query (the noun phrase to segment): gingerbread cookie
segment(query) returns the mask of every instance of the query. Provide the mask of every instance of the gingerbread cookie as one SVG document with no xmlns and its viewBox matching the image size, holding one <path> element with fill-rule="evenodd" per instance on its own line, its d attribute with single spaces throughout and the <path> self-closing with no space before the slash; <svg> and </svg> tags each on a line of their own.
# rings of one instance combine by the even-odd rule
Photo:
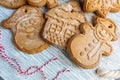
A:
<svg viewBox="0 0 120 80">
<path fill-rule="evenodd" d="M 47 0 L 27 0 L 30 5 L 38 7 L 44 6 L 46 4 Z"/>
<path fill-rule="evenodd" d="M 67 42 L 72 36 L 79 33 L 80 32 L 79 30 L 79 26 L 80 24 L 85 22 L 86 20 L 83 14 L 82 13 L 79 3 L 75 2 L 77 1 L 74 1 L 67 3 L 60 6 L 52 9 L 47 12 L 45 16 L 47 20 L 47 21 L 44 28 L 43 33 L 43 38 L 48 42 L 52 44 L 54 44 L 62 48 L 66 48 Z"/>
<path fill-rule="evenodd" d="M 103 18 L 100 18 L 102 17 L 95 16 L 94 21 L 95 24 L 99 24 L 99 23 L 114 30 L 114 32 L 112 34 L 116 35 L 112 38 L 112 41 L 116 41 L 118 39 L 117 34 L 118 28 L 114 21 L 110 20 L 112 19 L 106 18 L 107 19 Z M 113 27 L 116 26 L 115 28 Z"/>
<path fill-rule="evenodd" d="M 0 5 L 4 6 L 5 7 L 15 9 L 20 7 L 26 4 L 26 0 L 0 0 Z"/>
<path fill-rule="evenodd" d="M 40 52 L 47 48 L 48 46 L 48 44 L 42 40 L 39 36 L 39 33 L 44 23 L 44 19 L 42 13 L 39 8 L 29 6 L 25 5 L 27 6 L 24 6 L 18 9 L 9 19 L 5 20 L 2 22 L 2 26 L 5 28 L 9 28 L 13 31 L 14 35 L 14 41 L 16 45 L 20 50 L 30 53 L 35 53 Z"/>
<path fill-rule="evenodd" d="M 82 34 L 79 34 L 74 36 L 70 39 L 68 43 L 68 47 L 67 49 L 71 57 L 75 63 L 84 68 L 93 68 L 97 66 L 99 64 L 102 57 L 102 55 L 109 56 L 112 52 L 113 48 L 112 50 L 112 45 L 110 44 L 110 40 L 111 41 L 117 37 L 119 37 L 116 34 L 116 30 L 117 26 L 115 26 L 110 22 L 111 23 L 105 23 L 108 25 L 104 25 L 100 23 L 96 24 L 96 25 L 94 28 L 90 23 L 86 23 L 82 24 L 80 29 L 82 32 Z M 110 25 L 112 24 L 112 27 L 109 27 L 109 25 Z"/>
<path fill-rule="evenodd" d="M 47 0 L 47 7 L 49 8 L 53 8 L 57 6 L 58 6 L 58 0 Z"/>
<path fill-rule="evenodd" d="M 99 16 L 104 17 L 106 17 L 110 11 L 112 12 L 116 12 L 120 11 L 120 0 L 83 0 L 84 2 L 84 10 L 87 12 L 96 12 Z"/>
</svg>

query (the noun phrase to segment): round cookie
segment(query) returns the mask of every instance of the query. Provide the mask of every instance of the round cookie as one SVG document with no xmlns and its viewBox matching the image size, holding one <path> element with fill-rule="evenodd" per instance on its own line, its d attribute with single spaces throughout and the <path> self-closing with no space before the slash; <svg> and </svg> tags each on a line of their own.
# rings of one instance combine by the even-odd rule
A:
<svg viewBox="0 0 120 80">
<path fill-rule="evenodd" d="M 80 30 L 82 34 L 78 34 L 74 36 L 68 41 L 68 45 L 67 48 L 68 52 L 75 63 L 80 66 L 84 68 L 92 68 L 96 67 L 100 63 L 102 56 L 103 55 L 107 56 L 111 55 L 113 49 L 111 43 L 110 45 L 110 41 L 112 41 L 116 39 L 117 39 L 118 36 L 116 35 L 117 31 L 116 33 L 117 26 L 113 24 L 115 23 L 109 22 L 109 19 L 105 19 L 106 24 L 105 26 L 102 22 L 101 24 L 100 22 L 95 25 L 95 27 L 94 27 L 89 23 L 85 23 L 80 26 Z M 108 26 L 112 25 L 112 27 L 110 27 Z"/>
<path fill-rule="evenodd" d="M 30 5 L 38 7 L 44 6 L 46 4 L 47 0 L 27 0 Z"/>
<path fill-rule="evenodd" d="M 18 48 L 19 49 L 22 51 L 24 51 L 28 53 L 35 53 L 40 52 L 47 48 L 48 48 L 48 44 L 41 39 L 43 38 L 40 38 L 39 34 L 42 27 L 44 23 L 44 19 L 42 13 L 39 8 L 33 7 L 27 5 L 25 6 L 24 6 L 18 9 L 9 19 L 5 20 L 2 22 L 2 26 L 5 28 L 9 28 L 13 31 L 14 37 L 14 42 Z"/>
<path fill-rule="evenodd" d="M 25 0 L 0 0 L 0 5 L 1 5 L 5 7 L 15 9 L 20 7 L 26 4 L 28 2 Z"/>
</svg>

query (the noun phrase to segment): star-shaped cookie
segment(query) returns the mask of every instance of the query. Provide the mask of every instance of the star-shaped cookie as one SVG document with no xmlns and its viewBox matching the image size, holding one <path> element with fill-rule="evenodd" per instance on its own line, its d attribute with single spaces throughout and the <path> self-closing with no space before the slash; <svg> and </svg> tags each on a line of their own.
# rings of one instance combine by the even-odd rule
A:
<svg viewBox="0 0 120 80">
<path fill-rule="evenodd" d="M 83 0 L 84 2 L 84 10 L 87 12 L 96 12 L 97 14 L 98 15 L 102 17 L 106 17 L 107 16 L 109 12 L 116 12 L 120 11 L 120 0 Z"/>
</svg>

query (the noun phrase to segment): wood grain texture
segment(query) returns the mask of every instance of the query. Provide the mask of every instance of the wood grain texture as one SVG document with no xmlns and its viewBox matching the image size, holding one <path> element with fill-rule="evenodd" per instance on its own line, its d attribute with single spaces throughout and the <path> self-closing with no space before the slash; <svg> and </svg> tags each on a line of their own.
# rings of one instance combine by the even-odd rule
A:
<svg viewBox="0 0 120 80">
<path fill-rule="evenodd" d="M 0 29 L 2 30 L 3 34 L 2 42 L 4 47 L 5 47 L 7 54 L 8 55 L 11 57 L 18 58 L 16 59 L 20 62 L 24 69 L 28 68 L 29 66 L 34 65 L 40 66 L 53 57 L 57 57 L 58 59 L 58 61 L 53 63 L 54 64 L 50 64 L 48 67 L 44 68 L 45 73 L 49 76 L 49 80 L 51 80 L 60 70 L 65 69 L 70 69 L 71 71 L 70 73 L 66 73 L 60 77 L 59 78 L 58 80 L 113 80 L 115 79 L 110 79 L 102 78 L 96 75 L 95 72 L 96 68 L 94 69 L 84 69 L 75 65 L 70 59 L 69 56 L 66 51 L 61 50 L 55 47 L 51 46 L 49 48 L 42 52 L 37 54 L 31 55 L 26 54 L 18 50 L 14 45 L 12 41 L 12 34 L 9 30 L 3 29 L 1 25 L 1 21 L 11 16 L 14 11 L 14 10 L 7 9 L 1 6 L 0 7 Z M 14 69 L 7 64 L 4 60 L 0 58 L 0 76 L 6 80 L 36 80 L 38 79 L 43 80 L 43 79 L 40 73 L 30 76 L 19 75 Z M 120 53 L 119 55 L 120 49 L 120 27 L 119 28 L 119 32 L 118 30 L 119 37 L 118 41 L 112 43 L 114 49 L 113 54 L 109 57 L 103 57 L 101 63 L 98 67 L 104 68 L 105 69 L 116 70 L 120 69 Z M 113 19 L 118 26 L 120 26 L 120 17 L 120 12 L 116 13 L 111 13 L 107 16 L 112 19 Z M 92 22 L 94 14 L 92 13 L 85 13 L 86 16 L 90 22 Z M 61 4 L 65 2 L 70 1 L 68 0 L 61 0 Z"/>
</svg>

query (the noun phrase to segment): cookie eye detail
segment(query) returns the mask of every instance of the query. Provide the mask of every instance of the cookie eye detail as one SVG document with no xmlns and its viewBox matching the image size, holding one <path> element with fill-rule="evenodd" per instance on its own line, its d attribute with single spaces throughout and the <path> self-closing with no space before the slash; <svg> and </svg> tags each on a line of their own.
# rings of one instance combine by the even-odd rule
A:
<svg viewBox="0 0 120 80">
<path fill-rule="evenodd" d="M 89 50 L 88 46 L 87 48 L 86 46 L 85 51 L 88 52 Z"/>
<path fill-rule="evenodd" d="M 80 56 L 83 56 L 84 54 L 84 52 L 82 50 L 80 53 Z"/>
</svg>

